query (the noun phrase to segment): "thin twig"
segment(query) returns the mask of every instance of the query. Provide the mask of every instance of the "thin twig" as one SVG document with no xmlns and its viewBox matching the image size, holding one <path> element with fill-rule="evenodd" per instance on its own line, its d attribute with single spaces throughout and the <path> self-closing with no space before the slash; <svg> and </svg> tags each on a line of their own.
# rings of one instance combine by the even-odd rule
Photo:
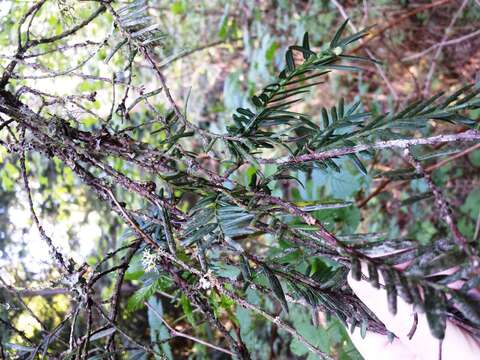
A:
<svg viewBox="0 0 480 360">
<path fill-rule="evenodd" d="M 20 159 L 20 167 L 25 189 L 27 195 L 30 211 L 41 237 L 46 243 L 50 251 L 54 256 L 57 261 L 63 270 L 67 273 L 71 273 L 72 269 L 66 264 L 64 255 L 56 248 L 51 239 L 45 232 L 35 212 L 29 184 L 27 174 L 25 162 L 25 154 L 23 149 L 24 143 L 24 130 L 22 130 L 21 135 L 21 147 L 22 147 Z"/>
<path fill-rule="evenodd" d="M 430 9 L 446 4 L 454 0 L 440 0 L 433 2 L 424 4 L 419 6 L 415 8 L 392 20 L 382 27 L 376 31 L 372 31 L 370 36 L 364 40 L 361 44 L 352 50 L 352 52 L 356 52 L 366 46 L 371 41 L 377 37 L 382 35 L 386 31 L 398 25 L 404 21 L 415 15 L 424 11 Z"/>
<path fill-rule="evenodd" d="M 450 35 L 452 29 L 455 23 L 459 17 L 462 13 L 469 0 L 464 0 L 460 7 L 454 15 L 451 20 L 451 21 L 445 31 L 441 41 L 435 53 L 432 57 L 430 64 L 429 71 L 426 77 L 424 87 L 423 94 L 425 97 L 429 95 L 431 82 L 436 69 L 438 59 L 442 51 L 444 45 Z"/>
<path fill-rule="evenodd" d="M 109 315 L 111 322 L 115 323 L 118 314 L 120 302 L 120 293 L 123 282 L 124 282 L 125 274 L 128 268 L 133 257 L 137 251 L 140 247 L 141 243 L 140 242 L 136 242 L 135 246 L 129 249 L 127 253 L 124 257 L 124 259 L 120 265 L 118 274 L 117 275 L 110 303 L 111 305 Z M 107 341 L 107 349 L 112 352 L 116 352 L 116 346 L 114 341 L 115 333 L 112 333 L 109 337 Z"/>
<path fill-rule="evenodd" d="M 470 33 L 451 40 L 446 41 L 442 43 L 442 42 L 435 44 L 424 50 L 418 53 L 407 56 L 401 59 L 403 61 L 410 61 L 415 60 L 422 57 L 438 47 L 444 47 L 457 44 L 462 42 L 480 35 L 480 30 L 476 30 L 476 31 Z"/>
<path fill-rule="evenodd" d="M 94 301 L 92 303 L 94 307 L 98 310 L 101 316 L 106 320 L 108 324 L 114 328 L 120 334 L 133 344 L 137 346 L 139 348 L 153 355 L 162 356 L 158 352 L 154 350 L 150 347 L 146 345 L 142 344 L 134 339 L 119 327 L 113 322 L 110 319 L 107 313 L 102 309 L 101 305 L 100 305 Z"/>
<path fill-rule="evenodd" d="M 52 43 L 65 38 L 75 33 L 79 30 L 88 25 L 102 13 L 106 10 L 106 6 L 102 5 L 89 16 L 89 17 L 70 29 L 67 30 L 55 36 L 31 40 L 27 39 L 26 43 L 22 46 L 21 39 L 21 22 L 18 28 L 18 49 L 15 55 L 15 59 L 10 62 L 0 80 L 0 89 L 4 89 L 13 74 L 13 72 L 18 62 L 23 56 L 28 49 L 42 44 Z M 36 13 L 41 6 L 47 1 L 45 0 L 41 0 L 32 7 L 27 14 L 32 13 Z"/>
<path fill-rule="evenodd" d="M 464 236 L 462 235 L 452 217 L 450 207 L 441 190 L 434 184 L 430 174 L 427 173 L 421 164 L 410 152 L 409 147 L 404 147 L 404 154 L 406 158 L 415 169 L 418 174 L 422 175 L 435 197 L 435 202 L 440 214 L 440 218 L 447 224 L 455 240 L 462 250 L 466 254 L 471 258 L 472 262 L 478 266 L 478 260 L 475 255 L 475 252 L 471 248 Z"/>
<path fill-rule="evenodd" d="M 376 63 L 375 62 L 375 66 L 379 74 L 384 81 L 387 87 L 391 94 L 394 101 L 398 101 L 398 95 L 396 91 L 386 75 L 380 64 Z M 344 8 L 337 0 L 332 0 L 332 2 L 337 8 L 342 16 L 345 20 L 350 19 Z M 354 24 L 350 21 L 349 24 L 350 28 L 352 29 L 355 34 L 359 31 Z M 370 58 L 375 58 L 372 52 L 366 47 L 365 51 Z"/>
<path fill-rule="evenodd" d="M 400 148 L 402 149 L 409 146 L 422 145 L 431 145 L 443 143 L 458 142 L 480 141 L 480 132 L 473 130 L 469 130 L 464 132 L 456 134 L 440 135 L 425 138 L 403 139 L 390 140 L 386 141 L 381 141 L 371 144 L 362 144 L 350 147 L 339 148 L 320 152 L 315 152 L 303 155 L 277 159 L 259 159 L 259 163 L 283 165 L 295 164 L 312 161 L 320 161 L 331 158 L 359 152 L 367 150 Z"/>
<path fill-rule="evenodd" d="M 197 52 L 203 51 L 226 43 L 228 42 L 231 43 L 241 41 L 243 41 L 243 38 L 239 37 L 239 38 L 228 39 L 215 41 L 195 48 L 184 51 L 178 54 L 172 58 L 165 64 L 160 65 L 160 69 L 162 70 L 170 66 L 175 62 L 183 58 L 188 57 Z"/>
<path fill-rule="evenodd" d="M 278 317 L 273 316 L 261 309 L 251 304 L 247 301 L 239 297 L 234 293 L 226 289 L 217 282 L 219 281 L 215 278 L 210 278 L 211 281 L 220 292 L 221 293 L 234 300 L 239 305 L 260 315 L 271 322 L 275 324 L 283 330 L 291 334 L 295 338 L 303 344 L 311 351 L 322 359 L 333 360 L 329 355 L 322 351 L 317 347 L 309 342 L 306 338 L 299 333 L 292 327 L 283 321 Z"/>
<path fill-rule="evenodd" d="M 439 168 L 456 159 L 466 155 L 475 150 L 480 148 L 480 143 L 472 146 L 445 159 L 426 168 L 426 171 L 429 173 Z M 393 182 L 392 178 L 384 181 L 379 185 L 371 192 L 369 196 L 357 203 L 357 206 L 360 208 L 364 207 L 369 201 L 383 191 L 389 184 Z"/>
<path fill-rule="evenodd" d="M 162 322 L 170 331 L 173 338 L 174 337 L 176 336 L 186 338 L 193 341 L 214 349 L 221 352 L 228 354 L 233 357 L 233 353 L 230 351 L 221 347 L 214 345 L 208 342 L 190 335 L 181 332 L 176 330 L 171 326 L 168 323 L 158 312 L 158 311 L 151 306 L 146 300 L 144 303 Z"/>
</svg>

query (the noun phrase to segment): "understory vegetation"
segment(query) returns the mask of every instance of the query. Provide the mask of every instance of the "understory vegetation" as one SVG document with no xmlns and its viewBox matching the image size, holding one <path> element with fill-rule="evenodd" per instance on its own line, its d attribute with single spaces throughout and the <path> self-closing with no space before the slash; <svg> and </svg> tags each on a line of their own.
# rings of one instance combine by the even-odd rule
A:
<svg viewBox="0 0 480 360">
<path fill-rule="evenodd" d="M 442 340 L 447 320 L 480 337 L 479 271 L 480 195 L 480 81 L 480 7 L 476 1 L 395 2 L 391 1 L 191 1 L 104 1 L 38 0 L 33 2 L 3 1 L 0 8 L 0 359 L 362 359 L 349 339 L 348 331 L 373 332 L 394 337 L 374 313 L 359 300 L 347 283 L 347 275 L 386 289 L 389 309 L 395 314 L 399 297 L 426 315 L 432 335 Z"/>
</svg>

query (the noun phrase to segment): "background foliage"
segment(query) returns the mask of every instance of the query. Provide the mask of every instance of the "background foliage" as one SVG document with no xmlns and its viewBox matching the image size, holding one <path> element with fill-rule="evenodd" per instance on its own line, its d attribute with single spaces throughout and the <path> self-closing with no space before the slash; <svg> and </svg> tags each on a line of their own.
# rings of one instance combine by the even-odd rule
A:
<svg viewBox="0 0 480 360">
<path fill-rule="evenodd" d="M 379 271 L 386 280 L 390 306 L 394 309 L 397 294 L 425 309 L 434 334 L 441 339 L 447 317 L 478 335 L 480 320 L 478 302 L 471 295 L 478 286 L 479 191 L 478 88 L 480 6 L 474 1 L 398 2 L 274 1 L 154 1 L 114 2 L 54 0 L 36 2 L 4 1 L 0 3 L 1 86 L 0 103 L 0 220 L 1 266 L 0 313 L 1 355 L 5 358 L 222 358 L 234 356 L 253 359 L 334 357 L 342 359 L 361 358 L 348 339 L 347 328 L 388 333 L 379 320 L 354 297 L 345 281 L 349 269 L 358 277 L 360 261 L 369 265 L 368 279 L 374 283 Z M 426 139 L 452 133 L 463 141 L 426 140 L 426 146 L 389 145 L 375 150 L 380 141 Z M 375 23 L 375 27 L 351 39 L 352 34 Z M 462 280 L 463 288 L 452 290 L 446 285 Z M 408 261 L 411 265 L 399 272 L 395 265 Z M 39 223 L 32 219 L 28 192 Z M 368 145 L 363 151 L 351 150 L 358 144 Z M 384 256 L 393 250 L 401 255 Z"/>
</svg>

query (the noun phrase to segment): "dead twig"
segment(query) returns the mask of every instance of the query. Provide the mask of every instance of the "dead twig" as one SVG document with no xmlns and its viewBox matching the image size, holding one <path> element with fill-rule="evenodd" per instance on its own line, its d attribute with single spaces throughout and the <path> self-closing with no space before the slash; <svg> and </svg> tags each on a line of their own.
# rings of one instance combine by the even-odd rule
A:
<svg viewBox="0 0 480 360">
<path fill-rule="evenodd" d="M 178 331 L 168 324 L 168 322 L 159 314 L 157 310 L 152 307 L 148 302 L 144 302 L 145 306 L 147 306 L 162 322 L 168 329 L 170 332 L 172 337 L 176 337 L 176 336 L 185 338 L 206 346 L 229 355 L 231 356 L 235 355 L 230 351 L 228 350 L 210 343 L 206 341 L 184 333 Z"/>
<path fill-rule="evenodd" d="M 441 53 L 445 43 L 450 35 L 452 29 L 455 23 L 461 14 L 468 3 L 469 0 L 464 0 L 461 5 L 452 18 L 451 21 L 445 31 L 441 41 L 437 48 L 436 52 L 432 57 L 430 63 L 429 71 L 426 77 L 424 87 L 423 94 L 426 98 L 430 91 L 430 87 L 432 79 L 436 69 L 438 59 Z"/>
</svg>

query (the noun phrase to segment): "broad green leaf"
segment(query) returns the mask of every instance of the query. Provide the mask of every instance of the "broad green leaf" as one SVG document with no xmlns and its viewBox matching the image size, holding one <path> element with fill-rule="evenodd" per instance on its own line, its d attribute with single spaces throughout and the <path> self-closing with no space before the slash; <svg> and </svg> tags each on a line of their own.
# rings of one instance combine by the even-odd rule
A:
<svg viewBox="0 0 480 360">
<path fill-rule="evenodd" d="M 129 299 L 127 303 L 127 309 L 129 312 L 138 310 L 144 306 L 144 302 L 150 298 L 156 291 L 162 288 L 162 279 L 155 279 L 152 283 L 141 288 L 134 293 Z"/>
<path fill-rule="evenodd" d="M 195 318 L 194 317 L 192 308 L 189 300 L 185 294 L 180 295 L 180 302 L 183 312 L 186 316 L 189 323 L 194 327 L 196 326 Z"/>
</svg>

